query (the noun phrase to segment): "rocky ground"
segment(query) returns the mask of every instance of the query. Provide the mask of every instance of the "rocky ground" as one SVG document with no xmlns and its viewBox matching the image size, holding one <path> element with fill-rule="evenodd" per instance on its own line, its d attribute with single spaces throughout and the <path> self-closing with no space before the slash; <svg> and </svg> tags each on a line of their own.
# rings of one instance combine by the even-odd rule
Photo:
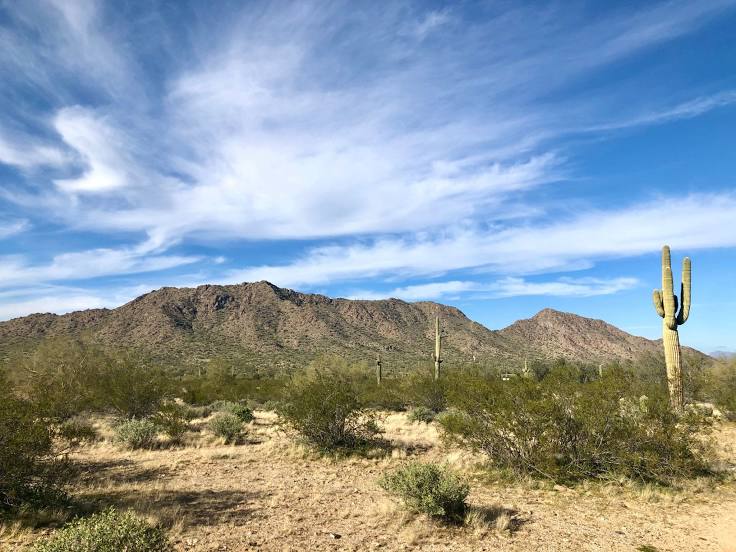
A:
<svg viewBox="0 0 736 552">
<path fill-rule="evenodd" d="M 626 484 L 589 484 L 574 489 L 531 482 L 508 484 L 491 479 L 478 467 L 479 458 L 442 444 L 433 425 L 408 423 L 404 414 L 389 414 L 383 422 L 394 450 L 388 457 L 333 459 L 315 456 L 294 441 L 293 437 L 280 431 L 273 413 L 259 412 L 242 445 L 224 445 L 205 431 L 191 434 L 184 446 L 137 452 L 124 451 L 107 440 L 81 449 L 74 457 L 84 468 L 74 494 L 88 504 L 110 504 L 133 509 L 166 525 L 179 551 L 312 551 L 329 550 L 352 551 L 375 550 L 478 551 L 488 550 L 689 551 L 699 550 L 736 551 L 736 485 L 731 476 L 724 482 L 702 480 L 686 483 L 682 488 L 665 490 Z M 467 527 L 446 526 L 421 516 L 409 514 L 375 483 L 380 475 L 410 459 L 448 463 L 472 478 L 472 519 Z M 50 530 L 8 526 L 0 529 L 0 550 L 22 550 L 24 545 Z M 719 449 L 725 470 L 736 464 L 736 424 L 727 424 L 717 427 Z"/>
</svg>

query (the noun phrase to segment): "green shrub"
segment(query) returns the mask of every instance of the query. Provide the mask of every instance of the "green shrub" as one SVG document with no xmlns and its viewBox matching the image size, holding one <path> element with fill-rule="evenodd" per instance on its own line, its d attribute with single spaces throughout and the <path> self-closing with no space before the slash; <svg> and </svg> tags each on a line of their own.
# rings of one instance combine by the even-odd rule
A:
<svg viewBox="0 0 736 552">
<path fill-rule="evenodd" d="M 149 419 L 132 419 L 123 421 L 115 427 L 116 436 L 116 440 L 127 448 L 134 449 L 138 449 L 153 448 L 158 431 L 154 422 Z"/>
<path fill-rule="evenodd" d="M 262 404 L 262 410 L 274 412 L 272 411 L 278 411 L 278 410 L 280 406 L 280 402 L 276 400 L 271 399 L 266 401 Z"/>
<path fill-rule="evenodd" d="M 81 416 L 76 416 L 61 423 L 58 429 L 58 436 L 63 439 L 73 446 L 77 446 L 84 442 L 89 443 L 97 441 L 99 437 L 97 430 L 89 420 Z"/>
<path fill-rule="evenodd" d="M 411 510 L 442 518 L 448 521 L 458 522 L 462 521 L 467 510 L 466 498 L 469 492 L 469 485 L 456 474 L 445 467 L 433 464 L 412 463 L 403 467 L 396 471 L 383 477 L 378 483 L 387 491 L 400 497 Z"/>
<path fill-rule="evenodd" d="M 210 429 L 216 436 L 224 438 L 225 443 L 236 443 L 243 430 L 243 421 L 237 416 L 235 414 L 223 412 L 218 414 L 210 421 L 209 426 Z"/>
<path fill-rule="evenodd" d="M 44 502 L 61 497 L 61 489 L 67 474 L 66 465 L 54 455 L 53 444 L 53 433 L 50 425 L 40 418 L 33 403 L 15 397 L 4 380 L 0 376 L 0 511 L 7 509 Z"/>
<path fill-rule="evenodd" d="M 34 403 L 33 407 L 37 414 L 49 420 L 63 421 L 82 411 L 96 408 L 97 398 L 93 385 L 98 381 L 106 359 L 101 350 L 77 341 L 56 338 L 43 341 L 33 353 L 15 361 L 19 391 Z"/>
<path fill-rule="evenodd" d="M 179 442 L 189 428 L 188 417 L 188 406 L 173 401 L 166 401 L 160 407 L 157 413 L 152 416 L 151 419 L 157 429 L 169 437 L 173 442 Z"/>
<path fill-rule="evenodd" d="M 404 392 L 410 403 L 415 407 L 422 407 L 437 413 L 443 411 L 447 406 L 448 380 L 449 374 L 436 381 L 432 374 L 426 373 L 422 371 L 418 371 L 409 375 L 404 382 Z"/>
<path fill-rule="evenodd" d="M 212 409 L 219 412 L 229 413 L 238 417 L 242 422 L 247 423 L 251 422 L 254 418 L 252 410 L 246 405 L 230 401 L 217 401 L 211 404 Z"/>
<path fill-rule="evenodd" d="M 408 415 L 408 420 L 412 422 L 421 423 L 430 423 L 434 420 L 437 415 L 434 411 L 428 408 L 423 406 L 419 406 L 411 410 Z"/>
<path fill-rule="evenodd" d="M 99 379 L 94 386 L 94 392 L 97 403 L 101 409 L 110 410 L 129 418 L 143 418 L 156 412 L 161 404 L 170 394 L 170 388 L 169 379 L 163 369 L 150 364 L 144 357 L 128 352 L 124 352 L 119 354 L 111 355 L 102 370 Z"/>
<path fill-rule="evenodd" d="M 131 512 L 121 513 L 112 508 L 89 517 L 75 520 L 53 534 L 48 538 L 36 543 L 32 548 L 33 552 L 167 552 L 173 550 L 163 529 L 153 525 Z"/>
<path fill-rule="evenodd" d="M 145 358 L 126 351 L 107 351 L 83 342 L 63 339 L 49 339 L 41 344 L 34 353 L 17 361 L 17 375 L 23 395 L 33 398 L 37 412 L 45 418 L 61 421 L 83 411 L 112 411 L 125 417 L 144 417 L 156 411 L 161 401 L 170 394 L 169 380 L 163 370 L 150 364 Z"/>
<path fill-rule="evenodd" d="M 486 454 L 495 465 L 515 472 L 562 481 L 574 481 L 587 478 L 601 479 L 624 476 L 635 480 L 668 483 L 677 478 L 707 473 L 706 450 L 699 435 L 704 423 L 696 416 L 678 417 L 670 412 L 665 391 L 658 389 L 647 389 L 647 398 L 641 399 L 642 388 L 636 386 L 632 377 L 620 371 L 611 370 L 598 380 L 584 383 L 566 373 L 555 373 L 554 369 L 542 382 L 521 378 L 504 381 L 480 378 L 462 383 L 450 398 L 459 410 L 441 418 L 439 422 L 448 435 Z"/>
<path fill-rule="evenodd" d="M 183 407 L 186 420 L 191 421 L 197 419 L 206 418 L 210 416 L 213 412 L 212 406 L 204 405 L 191 405 L 184 403 L 181 406 Z"/>
<path fill-rule="evenodd" d="M 338 450 L 347 451 L 365 447 L 375 442 L 380 430 L 373 415 L 365 410 L 359 398 L 350 374 L 340 365 L 332 367 L 312 368 L 294 378 L 284 391 L 284 399 L 279 406 L 278 412 L 286 424 L 301 434 L 308 442 L 325 451 Z"/>
</svg>

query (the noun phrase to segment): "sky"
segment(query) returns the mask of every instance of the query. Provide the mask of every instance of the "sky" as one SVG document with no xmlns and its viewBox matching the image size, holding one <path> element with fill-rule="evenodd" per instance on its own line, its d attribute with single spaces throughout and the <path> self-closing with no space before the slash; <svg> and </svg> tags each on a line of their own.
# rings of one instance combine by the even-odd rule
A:
<svg viewBox="0 0 736 552">
<path fill-rule="evenodd" d="M 672 246 L 675 281 L 679 280 L 684 255 L 693 262 L 693 304 L 689 321 L 679 330 L 683 343 L 708 351 L 736 350 L 736 69 L 736 0 L 645 2 L 324 2 L 300 1 L 137 2 L 0 0 L 0 321 L 28 314 L 117 306 L 158 287 L 267 281 L 294 289 L 348 298 L 430 300 L 458 306 L 471 318 L 495 330 L 548 307 L 606 320 L 632 333 L 656 339 L 662 324 L 651 303 L 651 290 L 661 286 L 660 248 Z"/>
</svg>

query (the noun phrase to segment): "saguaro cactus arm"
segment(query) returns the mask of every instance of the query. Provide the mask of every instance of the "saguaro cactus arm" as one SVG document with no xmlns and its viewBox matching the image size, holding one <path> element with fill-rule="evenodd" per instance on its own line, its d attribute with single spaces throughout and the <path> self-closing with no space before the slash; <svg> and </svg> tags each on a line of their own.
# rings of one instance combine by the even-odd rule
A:
<svg viewBox="0 0 736 552">
<path fill-rule="evenodd" d="M 680 308 L 676 320 L 677 324 L 680 325 L 684 324 L 688 320 L 691 302 L 691 261 L 687 256 L 683 261 L 683 266 L 681 290 L 680 296 L 681 300 Z"/>
<path fill-rule="evenodd" d="M 664 318 L 665 314 L 661 291 L 658 289 L 653 290 L 653 300 L 654 306 L 656 311 L 660 317 Z"/>
</svg>

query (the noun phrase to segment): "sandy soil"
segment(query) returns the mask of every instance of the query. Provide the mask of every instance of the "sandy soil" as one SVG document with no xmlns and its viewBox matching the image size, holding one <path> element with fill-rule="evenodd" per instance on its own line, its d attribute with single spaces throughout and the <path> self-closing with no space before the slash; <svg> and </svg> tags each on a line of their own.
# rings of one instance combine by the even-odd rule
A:
<svg viewBox="0 0 736 552">
<path fill-rule="evenodd" d="M 409 423 L 402 413 L 385 417 L 386 436 L 395 448 L 390 456 L 375 459 L 355 458 L 341 459 L 319 458 L 294 442 L 294 438 L 279 431 L 273 414 L 261 412 L 250 426 L 246 443 L 226 446 L 204 432 L 192 434 L 186 447 L 137 452 L 123 451 L 107 441 L 83 448 L 74 458 L 84 465 L 84 473 L 74 493 L 89 502 L 130 507 L 166 525 L 178 551 L 263 551 L 382 550 L 471 551 L 497 550 L 520 551 L 569 550 L 592 551 L 633 550 L 684 551 L 707 550 L 736 552 L 736 484 L 696 481 L 677 491 L 666 491 L 629 485 L 593 484 L 570 489 L 529 482 L 510 485 L 489 480 L 478 468 L 478 457 L 442 445 L 433 425 Z M 473 479 L 471 501 L 474 521 L 467 527 L 448 527 L 421 516 L 408 514 L 375 483 L 382 473 L 404 463 L 408 458 L 449 463 Z M 16 526 L 0 529 L 0 550 L 16 550 L 50 529 L 31 531 Z M 719 426 L 718 437 L 725 464 L 736 465 L 736 424 Z"/>
</svg>

